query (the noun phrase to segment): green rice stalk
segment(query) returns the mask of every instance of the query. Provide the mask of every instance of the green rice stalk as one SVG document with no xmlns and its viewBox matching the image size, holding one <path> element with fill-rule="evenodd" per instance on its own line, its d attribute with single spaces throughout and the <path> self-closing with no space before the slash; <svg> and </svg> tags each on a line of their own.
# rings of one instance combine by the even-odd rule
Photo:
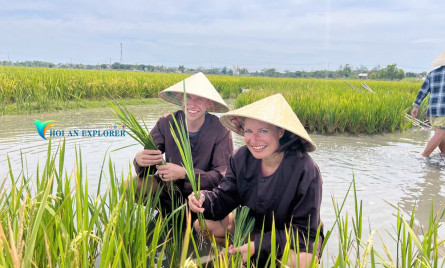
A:
<svg viewBox="0 0 445 268">
<path fill-rule="evenodd" d="M 197 244 L 194 238 L 193 234 L 190 235 L 193 246 L 194 251 L 196 255 L 196 258 L 198 262 L 198 266 L 201 267 L 202 267 L 202 265 L 201 258 L 200 258 L 198 249 Z"/>
<path fill-rule="evenodd" d="M 318 248 L 319 241 L 321 233 L 321 230 L 322 224 L 320 223 L 317 229 L 317 230 L 314 243 L 313 245 L 312 252 L 313 252 L 311 260 L 311 267 L 316 267 L 317 263 L 316 262 L 317 258 L 316 257 L 318 254 L 317 250 Z M 307 248 L 308 248 L 308 243 L 307 246 L 306 244 Z M 308 242 L 309 244 L 309 241 Z"/>
<path fill-rule="evenodd" d="M 353 177 L 353 182 L 352 180 L 353 185 L 354 195 L 354 204 L 355 220 L 352 221 L 354 233 L 355 234 L 356 246 L 356 253 L 357 259 L 360 259 L 360 252 L 362 236 L 362 200 L 359 201 L 361 202 L 358 202 L 356 186 L 355 181 L 355 177 Z M 359 205 L 357 204 L 360 203 Z"/>
<path fill-rule="evenodd" d="M 171 133 L 180 153 L 181 157 L 183 161 L 183 165 L 186 171 L 186 175 L 190 183 L 196 198 L 199 200 L 200 182 L 200 175 L 198 175 L 198 182 L 196 182 L 193 164 L 193 160 L 192 158 L 190 142 L 188 136 L 188 132 L 184 126 L 182 119 L 179 124 L 174 116 L 173 117 L 175 128 L 170 124 Z M 177 135 L 175 129 L 179 131 Z"/>
<path fill-rule="evenodd" d="M 249 214 L 250 208 L 245 206 L 239 206 L 234 212 L 234 220 L 235 228 L 234 233 L 232 237 L 233 245 L 235 247 L 239 247 L 243 245 L 246 241 L 250 234 L 252 232 L 255 225 L 255 218 L 250 216 Z"/>
<path fill-rule="evenodd" d="M 171 266 L 177 267 L 181 265 L 181 256 L 183 249 L 184 251 L 183 245 L 185 237 L 183 234 L 183 226 L 185 214 L 186 213 L 184 209 L 180 209 L 174 214 L 169 214 L 168 221 L 171 228 L 166 236 L 167 243 L 166 246 L 167 255 L 168 255 Z M 181 199 L 178 198 L 174 187 L 170 187 L 169 190 L 170 196 L 172 201 L 171 208 L 172 211 L 179 207 L 185 208 L 185 204 L 182 204 Z M 170 184 L 173 185 L 173 183 Z"/>
<path fill-rule="evenodd" d="M 188 179 L 191 185 L 196 198 L 199 200 L 200 184 L 200 176 L 198 176 L 198 182 L 196 182 L 193 164 L 191 149 L 187 125 L 187 99 L 185 85 L 185 81 L 183 81 L 183 85 L 184 93 L 183 92 L 184 100 L 184 107 L 185 123 L 181 120 L 178 125 L 176 118 L 172 115 L 174 123 L 174 127 L 170 122 L 170 127 L 171 133 L 180 153 L 186 173 Z"/>
<path fill-rule="evenodd" d="M 191 214 L 189 210 L 187 210 L 186 214 L 186 228 L 182 245 L 182 250 L 180 260 L 180 264 L 182 268 L 185 264 L 187 257 L 187 253 L 190 240 L 191 232 Z"/>
<path fill-rule="evenodd" d="M 260 234 L 260 242 L 258 248 L 261 248 L 264 235 L 264 219 L 263 217 L 263 221 L 262 228 Z M 256 262 L 255 267 L 258 267 L 258 262 L 260 258 L 260 252 L 256 252 L 257 257 L 257 261 Z"/>
<path fill-rule="evenodd" d="M 132 132 L 128 133 L 130 136 L 144 147 L 144 149 L 154 150 L 158 150 L 157 144 L 154 141 L 144 121 L 143 121 L 143 126 L 141 126 L 132 113 L 128 111 L 128 110 L 124 105 L 120 105 L 117 103 L 110 102 L 111 106 L 112 106 L 114 115 L 120 122 L 122 124 Z"/>
<path fill-rule="evenodd" d="M 290 248 L 291 242 L 290 244 L 291 238 L 291 231 L 292 229 L 287 230 L 287 227 L 285 227 L 286 242 L 287 241 L 289 241 L 288 244 L 287 242 L 283 251 L 282 258 L 281 260 L 282 264 L 281 266 L 286 265 L 288 262 L 289 257 L 290 253 Z M 292 262 L 291 265 L 294 265 Z"/>
<path fill-rule="evenodd" d="M 235 228 L 234 233 L 231 237 L 233 245 L 233 247 L 237 248 L 241 246 L 246 243 L 246 240 L 250 237 L 250 233 L 253 231 L 255 224 L 255 218 L 248 215 L 250 210 L 249 207 L 244 206 L 240 207 L 237 207 L 233 213 Z M 232 255 L 235 263 L 239 263 L 242 259 L 242 254 L 238 252 L 238 253 Z"/>
<path fill-rule="evenodd" d="M 274 268 L 276 267 L 276 256 L 277 258 L 276 251 L 276 231 L 275 227 L 274 214 L 272 218 L 271 237 L 271 246 L 269 259 L 270 263 L 269 267 Z"/>
<path fill-rule="evenodd" d="M 247 250 L 246 268 L 250 268 L 251 264 L 251 250 L 250 245 Z M 249 245 L 251 244 L 250 233 L 249 234 L 247 240 L 247 244 Z"/>
<path fill-rule="evenodd" d="M 410 226 L 406 221 L 404 218 L 401 219 L 405 226 L 405 227 L 411 236 L 412 240 L 417 248 L 421 257 L 422 265 L 425 265 L 425 267 L 431 267 L 431 266 L 428 260 L 429 260 L 429 257 L 424 250 L 420 241 L 417 237 L 413 230 Z"/>
</svg>

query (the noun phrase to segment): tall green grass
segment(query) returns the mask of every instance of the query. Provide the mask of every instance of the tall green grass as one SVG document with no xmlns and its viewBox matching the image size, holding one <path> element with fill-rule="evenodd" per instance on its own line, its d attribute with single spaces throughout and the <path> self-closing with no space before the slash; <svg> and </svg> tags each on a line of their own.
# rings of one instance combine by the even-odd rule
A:
<svg viewBox="0 0 445 268">
<path fill-rule="evenodd" d="M 392 132 L 409 128 L 413 125 L 405 120 L 404 114 L 409 113 L 422 82 L 365 81 L 375 94 L 362 90 L 362 80 L 348 80 L 347 82 L 360 90 L 353 89 L 341 80 L 276 78 L 220 76 L 207 75 L 210 81 L 224 98 L 236 98 L 236 108 L 276 93 L 282 93 L 307 129 L 312 132 L 332 134 L 336 133 L 369 134 Z M 14 104 L 17 112 L 44 111 L 48 109 L 65 109 L 73 102 L 80 104 L 85 100 L 103 100 L 123 98 L 150 98 L 157 97 L 160 91 L 188 76 L 181 74 L 169 74 L 113 71 L 52 69 L 19 67 L 0 67 L 0 113 L 5 114 L 7 108 Z M 422 121 L 428 101 L 424 101 L 419 112 L 419 116 Z"/>
<path fill-rule="evenodd" d="M 128 129 L 132 132 L 127 133 L 136 141 L 144 147 L 144 149 L 153 150 L 157 150 L 158 148 L 157 144 L 154 141 L 144 121 L 142 121 L 142 125 L 138 122 L 134 115 L 122 104 L 109 102 L 113 109 L 113 113 L 116 119 Z"/>
<path fill-rule="evenodd" d="M 83 167 L 81 149 L 77 149 L 75 170 L 69 171 L 65 169 L 65 146 L 62 142 L 56 152 L 52 151 L 50 143 L 44 165 L 31 177 L 27 176 L 27 170 L 15 171 L 9 166 L 9 175 L 0 184 L 0 266 L 5 267 L 155 267 L 161 267 L 163 256 L 167 256 L 168 267 L 184 267 L 185 263 L 199 267 L 205 267 L 202 254 L 197 248 L 190 221 L 186 221 L 185 231 L 174 235 L 172 227 L 173 215 L 188 215 L 185 206 L 180 206 L 170 216 L 155 212 L 159 197 L 156 193 L 143 203 L 134 201 L 135 185 L 122 183 L 133 174 L 116 174 L 112 160 L 107 161 L 108 168 L 104 168 L 103 183 L 98 187 L 107 187 L 103 194 L 91 194 Z M 419 228 L 415 219 L 415 210 L 406 213 L 394 206 L 394 229 L 382 230 L 372 230 L 368 233 L 363 233 L 362 228 L 365 219 L 373 217 L 362 210 L 361 202 L 356 194 L 354 178 L 348 191 L 354 193 L 354 206 L 351 212 L 344 210 L 348 196 L 338 202 L 332 198 L 335 221 L 331 226 L 325 226 L 325 240 L 323 244 L 323 256 L 320 263 L 312 261 L 311 267 L 443 267 L 444 263 L 443 246 L 445 239 L 440 236 L 445 210 L 441 209 L 435 214 L 432 203 L 428 225 Z M 232 260 L 225 249 L 218 248 L 212 241 L 211 258 L 209 262 L 215 267 L 240 267 L 241 263 Z M 277 260 L 272 254 L 269 264 L 277 263 L 283 267 L 281 260 Z M 391 236 L 391 245 L 387 244 L 379 236 Z M 250 259 L 246 267 L 255 267 L 255 262 Z M 289 256 L 289 246 L 286 245 L 284 258 Z M 290 242 L 293 238 L 292 231 L 288 229 Z M 376 240 L 381 240 L 382 246 L 376 247 Z M 334 255 L 328 248 L 337 248 Z M 170 252 L 167 247 L 173 248 Z"/>
<path fill-rule="evenodd" d="M 15 103 L 17 112 L 44 111 L 51 107 L 58 109 L 64 109 L 69 102 L 76 102 L 80 103 L 84 100 L 104 100 L 122 98 L 148 98 L 157 97 L 158 92 L 183 79 L 185 75 L 147 73 L 118 71 L 79 70 L 59 69 L 33 68 L 21 67 L 0 67 L 0 96 L 1 110 L 5 110 L 6 105 Z"/>
<path fill-rule="evenodd" d="M 271 81 L 250 89 L 237 97 L 236 107 L 241 107 L 268 96 L 278 93 L 282 93 L 304 126 L 311 132 L 317 132 L 323 134 L 349 133 L 354 134 L 371 134 L 391 132 L 398 130 L 404 130 L 412 126 L 412 123 L 405 120 L 404 115 L 410 112 L 416 95 L 419 89 L 420 85 L 412 83 L 400 82 L 366 81 L 368 85 L 374 90 L 375 94 L 368 92 L 354 90 L 340 80 L 302 79 L 266 79 Z M 427 104 L 425 100 L 418 115 L 422 118 Z M 349 83 L 359 88 L 362 81 L 349 81 Z M 275 86 L 269 86 L 272 82 Z"/>
</svg>

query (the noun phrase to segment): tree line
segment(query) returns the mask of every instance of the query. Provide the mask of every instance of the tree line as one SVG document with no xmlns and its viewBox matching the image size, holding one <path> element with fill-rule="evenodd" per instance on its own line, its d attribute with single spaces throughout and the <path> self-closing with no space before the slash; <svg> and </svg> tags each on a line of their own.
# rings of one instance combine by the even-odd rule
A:
<svg viewBox="0 0 445 268">
<path fill-rule="evenodd" d="M 190 73 L 202 72 L 206 74 L 242 76 L 276 77 L 297 78 L 316 78 L 339 79 L 348 78 L 353 79 L 358 78 L 380 80 L 400 80 L 406 78 L 421 78 L 426 77 L 427 72 L 416 73 L 412 72 L 406 72 L 402 69 L 397 67 L 396 63 L 382 67 L 379 65 L 369 70 L 366 66 L 354 67 L 348 64 L 342 65 L 336 70 L 295 71 L 286 70 L 282 73 L 275 68 L 265 68 L 260 71 L 249 72 L 248 68 L 241 68 L 237 67 L 229 68 L 225 66 L 221 68 L 214 67 L 210 68 L 199 67 L 197 68 L 188 68 L 183 65 L 176 67 L 169 67 L 162 65 L 136 64 L 124 64 L 117 62 L 110 64 L 99 64 L 95 65 L 81 64 L 63 63 L 55 64 L 50 62 L 38 61 L 10 62 L 12 61 L 0 61 L 0 66 L 17 66 L 32 67 L 55 68 L 77 69 L 100 70 L 121 70 L 147 72 L 178 73 Z"/>
</svg>

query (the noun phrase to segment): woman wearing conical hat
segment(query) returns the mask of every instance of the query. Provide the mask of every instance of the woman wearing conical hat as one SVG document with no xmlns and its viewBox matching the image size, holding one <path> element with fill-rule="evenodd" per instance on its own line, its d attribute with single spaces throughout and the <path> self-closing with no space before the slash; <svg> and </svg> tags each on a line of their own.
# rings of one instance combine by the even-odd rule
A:
<svg viewBox="0 0 445 268">
<path fill-rule="evenodd" d="M 221 124 L 217 116 L 207 113 L 211 112 L 226 112 L 230 109 L 204 74 L 198 73 L 160 92 L 159 96 L 166 101 L 183 107 L 172 114 L 166 114 L 159 119 L 150 133 L 158 146 L 158 150 L 142 150 L 137 153 L 134 160 L 134 165 L 139 178 L 138 188 L 147 184 L 147 178 L 156 190 L 160 181 L 168 182 L 173 181 L 185 199 L 192 192 L 192 188 L 186 176 L 186 171 L 182 164 L 182 158 L 175 142 L 171 134 L 170 123 L 174 125 L 172 115 L 176 118 L 177 122 L 184 121 L 185 113 L 187 113 L 187 124 L 190 140 L 193 163 L 197 180 L 199 173 L 201 189 L 210 190 L 217 186 L 225 174 L 228 165 L 228 161 L 233 149 L 232 137 L 230 131 Z M 167 210 L 171 208 L 171 199 L 167 193 L 161 193 L 161 205 Z M 187 110 L 183 105 L 183 95 L 184 81 L 187 95 Z M 164 159 L 162 154 L 165 154 L 165 165 L 159 165 Z M 155 176 L 147 176 L 148 172 Z"/>
<path fill-rule="evenodd" d="M 243 136 L 246 144 L 235 151 L 231 157 L 225 178 L 221 182 L 219 186 L 211 191 L 202 191 L 200 201 L 196 199 L 194 195 L 189 195 L 189 205 L 192 211 L 203 213 L 209 230 L 217 239 L 223 238 L 226 230 L 233 232 L 235 228 L 231 211 L 241 205 L 249 207 L 251 215 L 255 217 L 254 237 L 251 243 L 237 248 L 230 247 L 229 252 L 233 253 L 238 251 L 242 252 L 244 261 L 247 257 L 247 248 L 250 247 L 250 254 L 264 265 L 271 252 L 271 241 L 272 221 L 275 221 L 277 260 L 281 259 L 286 243 L 290 243 L 292 258 L 288 259 L 288 263 L 292 266 L 297 266 L 297 247 L 299 247 L 301 268 L 307 263 L 315 253 L 320 254 L 321 244 L 323 240 L 323 233 L 320 218 L 320 208 L 322 197 L 322 180 L 318 166 L 307 153 L 316 149 L 315 145 L 291 108 L 282 95 L 277 94 L 225 114 L 220 119 L 225 126 L 238 134 Z M 318 227 L 321 227 L 321 234 L 317 245 L 314 246 Z M 287 241 L 286 230 L 293 230 L 291 241 Z M 262 242 L 259 234 L 264 226 L 264 232 Z M 195 228 L 199 229 L 199 224 L 195 223 Z M 293 243 L 298 238 L 298 245 Z"/>
</svg>

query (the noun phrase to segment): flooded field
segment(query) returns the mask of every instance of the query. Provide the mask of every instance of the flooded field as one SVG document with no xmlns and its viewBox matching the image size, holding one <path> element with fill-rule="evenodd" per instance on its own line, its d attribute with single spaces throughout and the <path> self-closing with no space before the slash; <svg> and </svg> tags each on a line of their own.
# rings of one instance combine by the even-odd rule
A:
<svg viewBox="0 0 445 268">
<path fill-rule="evenodd" d="M 333 210 L 332 197 L 341 203 L 354 176 L 355 177 L 358 197 L 363 201 L 364 236 L 366 240 L 370 230 L 378 229 L 391 248 L 391 238 L 386 234 L 385 229 L 393 233 L 396 223 L 394 215 L 398 212 L 390 204 L 400 207 L 405 214 L 409 215 L 416 205 L 417 226 L 427 223 L 432 200 L 436 209 L 443 208 L 445 193 L 443 185 L 445 177 L 445 157 L 435 151 L 430 159 L 425 159 L 420 155 L 432 133 L 430 130 L 414 129 L 401 133 L 367 136 L 329 136 L 312 134 L 311 137 L 318 146 L 317 150 L 311 154 L 320 167 L 324 183 L 323 188 L 324 194 L 321 214 L 326 230 L 331 228 L 335 219 Z M 8 156 L 15 176 L 22 170 L 22 158 L 26 177 L 35 177 L 37 164 L 42 165 L 46 159 L 48 141 L 39 136 L 33 123 L 36 119 L 42 121 L 55 120 L 56 124 L 49 129 L 64 130 L 66 142 L 66 152 L 65 161 L 67 170 L 72 171 L 75 165 L 75 150 L 80 147 L 84 166 L 88 180 L 88 188 L 91 193 L 96 193 L 102 163 L 110 157 L 114 163 L 116 171 L 126 176 L 132 167 L 132 161 L 136 152 L 142 148 L 138 145 L 125 147 L 136 143 L 129 137 L 115 137 L 67 136 L 70 130 L 86 131 L 105 130 L 116 123 L 109 108 L 56 112 L 28 115 L 16 115 L 0 117 L 1 128 L 0 133 L 0 176 L 2 180 L 8 176 Z M 148 106 L 128 106 L 129 110 L 133 112 L 137 118 L 143 119 L 151 130 L 160 115 L 174 111 L 178 107 L 159 101 L 159 104 Z M 353 196 L 351 195 L 346 203 L 345 209 L 349 215 L 353 215 Z M 234 133 L 235 149 L 244 144 L 243 139 Z M 328 245 L 328 253 L 336 251 L 335 236 Z M 52 138 L 54 150 L 62 138 Z M 441 237 L 445 239 L 445 233 L 442 229 Z"/>
</svg>

